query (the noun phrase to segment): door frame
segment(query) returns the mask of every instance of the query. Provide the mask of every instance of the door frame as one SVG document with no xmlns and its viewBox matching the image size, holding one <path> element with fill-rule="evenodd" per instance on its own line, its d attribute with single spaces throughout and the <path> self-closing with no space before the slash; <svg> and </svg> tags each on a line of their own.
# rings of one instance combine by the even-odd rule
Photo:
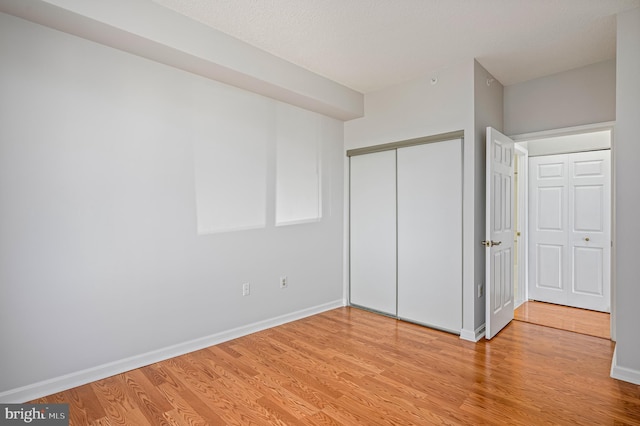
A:
<svg viewBox="0 0 640 426">
<path fill-rule="evenodd" d="M 528 300 L 528 237 L 528 212 L 529 204 L 528 181 L 528 151 L 526 147 L 516 142 L 514 146 L 515 161 L 518 165 L 517 190 L 517 197 L 515 201 L 517 202 L 517 216 L 516 221 L 518 225 L 516 229 L 516 233 L 520 232 L 520 237 L 517 242 L 517 247 L 518 261 L 517 259 L 518 270 L 515 271 L 518 277 L 518 288 L 523 290 L 514 291 L 514 308 L 516 308 Z M 522 293 L 522 301 L 516 299 L 516 293 Z"/>
<path fill-rule="evenodd" d="M 534 144 L 536 140 L 554 137 L 574 135 L 602 131 L 610 131 L 611 169 L 611 240 L 615 242 L 616 236 L 616 217 L 615 213 L 616 205 L 615 201 L 616 197 L 615 160 L 615 122 L 611 121 L 579 126 L 513 135 L 508 136 L 513 139 L 517 146 L 528 148 L 530 143 Z M 616 292 L 615 260 L 616 258 L 615 247 L 612 243 L 610 263 L 611 261 L 611 292 L 610 296 L 611 300 L 610 325 L 611 340 L 616 342 L 616 300 L 615 296 Z M 527 169 L 527 181 L 528 179 L 528 167 Z M 527 254 L 527 265 L 528 263 L 528 252 Z"/>
</svg>

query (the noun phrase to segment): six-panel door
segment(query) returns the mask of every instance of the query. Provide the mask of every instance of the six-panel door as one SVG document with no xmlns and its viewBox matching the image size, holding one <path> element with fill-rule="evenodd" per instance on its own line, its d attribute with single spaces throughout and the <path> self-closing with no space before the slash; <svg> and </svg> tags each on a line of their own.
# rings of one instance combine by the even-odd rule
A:
<svg viewBox="0 0 640 426">
<path fill-rule="evenodd" d="M 610 261 L 611 239 L 610 150 L 536 157 L 530 158 L 530 268 L 530 284 L 529 295 L 531 299 L 606 312 L 610 312 Z"/>
</svg>

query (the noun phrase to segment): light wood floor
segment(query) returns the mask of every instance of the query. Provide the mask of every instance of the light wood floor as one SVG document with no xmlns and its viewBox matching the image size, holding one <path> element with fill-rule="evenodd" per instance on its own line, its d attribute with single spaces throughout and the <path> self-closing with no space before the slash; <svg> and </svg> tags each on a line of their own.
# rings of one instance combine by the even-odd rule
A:
<svg viewBox="0 0 640 426">
<path fill-rule="evenodd" d="M 610 314 L 548 303 L 533 301 L 527 301 L 517 308 L 514 312 L 514 319 L 531 323 L 603 338 L 607 339 L 611 339 L 610 328 Z"/>
<path fill-rule="evenodd" d="M 71 425 L 192 425 L 203 424 L 256 425 L 367 425 L 498 424 L 521 425 L 556 424 L 561 425 L 640 424 L 640 387 L 609 378 L 613 344 L 605 339 L 514 321 L 490 341 L 466 342 L 456 336 L 352 308 L 341 308 L 125 373 L 34 401 L 38 403 L 66 402 L 70 404 Z"/>
</svg>

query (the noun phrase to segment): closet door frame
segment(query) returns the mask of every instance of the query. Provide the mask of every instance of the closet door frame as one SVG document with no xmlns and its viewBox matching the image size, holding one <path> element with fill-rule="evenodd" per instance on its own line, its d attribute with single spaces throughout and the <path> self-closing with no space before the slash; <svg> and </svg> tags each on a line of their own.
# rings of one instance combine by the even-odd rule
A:
<svg viewBox="0 0 640 426">
<path fill-rule="evenodd" d="M 358 254 L 354 255 L 353 229 L 355 220 L 352 201 L 353 194 L 352 177 L 352 164 L 350 160 L 349 179 L 350 194 L 349 213 L 349 275 L 348 304 L 354 306 L 409 321 L 459 334 L 462 328 L 463 297 L 462 262 L 462 239 L 460 239 L 460 264 L 459 297 L 460 326 L 443 326 L 436 323 L 432 324 L 418 319 L 407 318 L 398 316 L 397 297 L 398 292 L 397 285 L 397 270 L 398 260 L 396 251 L 396 257 L 393 261 L 396 270 L 395 291 L 395 299 L 396 307 L 395 312 L 391 313 L 386 309 L 380 309 L 373 306 L 367 306 L 356 294 L 354 299 L 354 276 L 359 275 Z M 464 131 L 457 131 L 402 141 L 349 150 L 346 155 L 351 159 L 356 156 L 388 151 L 396 151 L 403 148 L 433 143 L 457 140 L 460 145 L 460 170 L 463 170 L 462 148 L 464 144 Z M 396 236 L 395 247 L 397 251 L 397 210 L 395 214 L 396 220 Z M 361 282 L 356 282 L 356 293 Z M 462 220 L 460 220 L 460 233 L 462 233 Z M 460 200 L 462 200 L 462 185 L 460 191 Z M 397 199 L 393 205 L 397 209 Z M 397 176 L 393 183 L 397 183 Z M 462 218 L 462 210 L 459 217 Z M 462 201 L 460 207 L 462 208 Z"/>
</svg>

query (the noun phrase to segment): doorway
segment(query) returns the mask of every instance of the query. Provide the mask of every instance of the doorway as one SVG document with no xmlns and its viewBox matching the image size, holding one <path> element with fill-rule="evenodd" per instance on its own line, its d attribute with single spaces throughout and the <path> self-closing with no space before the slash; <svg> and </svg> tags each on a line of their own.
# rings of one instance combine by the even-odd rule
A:
<svg viewBox="0 0 640 426">
<path fill-rule="evenodd" d="M 541 254 L 536 241 L 531 241 L 532 233 L 538 229 L 538 224 L 530 218 L 532 203 L 530 180 L 530 174 L 537 172 L 529 168 L 531 158 L 541 159 L 552 156 L 586 155 L 580 153 L 612 150 L 613 122 L 604 124 L 513 136 L 516 143 L 515 172 L 515 193 L 514 204 L 516 225 L 514 271 L 514 308 L 519 310 L 518 316 L 522 317 L 524 311 L 531 311 L 538 320 L 547 324 L 567 324 L 570 330 L 575 322 L 566 318 L 593 316 L 597 320 L 590 326 L 595 330 L 591 333 L 605 338 L 600 328 L 604 317 L 609 329 L 608 336 L 615 336 L 609 314 L 582 310 L 574 311 L 561 305 L 569 305 L 564 297 L 543 301 L 555 303 L 528 303 L 532 299 L 539 300 L 540 278 L 532 268 L 539 268 L 536 257 Z M 569 244 L 548 244 L 548 254 L 556 250 L 564 256 L 565 268 L 571 268 L 561 273 L 547 267 L 542 271 L 555 279 L 557 288 L 554 293 L 561 293 L 558 283 L 569 284 L 569 289 L 562 287 L 562 291 L 569 292 L 575 290 L 574 280 L 577 273 L 589 278 L 591 287 L 586 293 L 597 291 L 603 282 L 591 279 L 596 271 L 605 279 L 611 280 L 611 256 L 610 251 L 612 235 L 607 236 L 606 247 L 597 248 L 585 246 L 594 240 L 590 234 L 580 235 L 582 246 L 577 248 L 578 254 L 584 253 L 595 254 L 602 250 L 602 258 L 608 262 L 595 271 L 594 266 L 600 267 L 597 262 L 574 262 L 569 255 L 576 252 L 576 247 Z M 611 195 L 607 195 L 606 212 L 612 219 L 611 205 Z M 613 291 L 613 287 L 603 289 L 610 298 Z M 613 228 L 610 222 L 604 224 L 610 234 Z M 595 308 L 601 311 L 610 311 L 608 304 L 605 309 Z M 589 327 L 590 321 L 578 320 Z M 610 191 L 612 186 L 610 179 L 607 183 Z M 567 205 L 563 214 L 569 214 Z M 587 305 L 582 308 L 595 309 Z"/>
</svg>

